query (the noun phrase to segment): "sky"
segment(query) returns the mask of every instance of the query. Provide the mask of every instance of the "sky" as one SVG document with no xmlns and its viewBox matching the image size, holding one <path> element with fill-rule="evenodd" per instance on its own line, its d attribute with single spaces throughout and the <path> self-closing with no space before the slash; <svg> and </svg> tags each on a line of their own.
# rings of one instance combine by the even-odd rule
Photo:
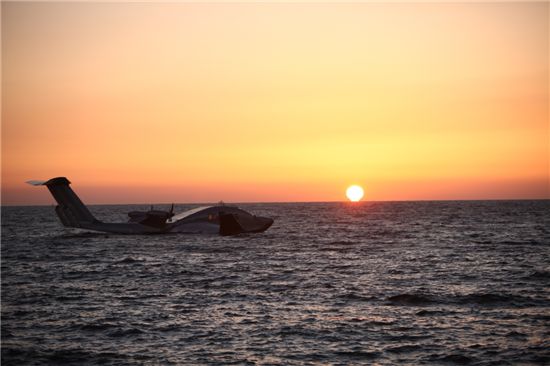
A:
<svg viewBox="0 0 550 366">
<path fill-rule="evenodd" d="M 27 180 L 67 176 L 74 190 L 88 203 L 341 201 L 349 184 L 360 184 L 365 190 L 365 200 L 508 199 L 550 198 L 549 71 L 549 2 L 442 3 L 292 3 L 2 2 L 2 205 L 53 204 L 47 190 L 26 185 Z"/>
</svg>

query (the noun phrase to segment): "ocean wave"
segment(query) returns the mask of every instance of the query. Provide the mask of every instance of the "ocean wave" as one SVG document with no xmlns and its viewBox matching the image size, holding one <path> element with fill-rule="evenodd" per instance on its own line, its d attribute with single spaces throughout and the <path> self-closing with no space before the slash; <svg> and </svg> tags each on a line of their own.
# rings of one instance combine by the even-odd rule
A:
<svg viewBox="0 0 550 366">
<path fill-rule="evenodd" d="M 449 354 L 434 354 L 428 357 L 429 362 L 434 362 L 446 364 L 467 365 L 476 362 L 476 359 L 470 356 L 470 357 L 463 354 L 457 353 L 453 353 Z"/>
<path fill-rule="evenodd" d="M 487 305 L 511 303 L 517 296 L 514 297 L 500 294 L 486 293 L 476 293 L 472 294 L 458 296 L 454 298 L 455 302 L 462 304 Z"/>
<path fill-rule="evenodd" d="M 322 246 L 319 250 L 319 251 L 326 252 L 337 252 L 341 253 L 342 252 L 346 252 L 353 251 L 353 248 L 348 247 L 344 246 Z"/>
<path fill-rule="evenodd" d="M 364 360 L 372 360 L 377 358 L 381 356 L 380 352 L 358 351 L 360 350 L 357 351 L 336 351 L 335 350 L 334 355 L 339 358 L 351 359 L 355 361 Z"/>
<path fill-rule="evenodd" d="M 338 240 L 334 241 L 331 241 L 326 244 L 327 245 L 348 246 L 351 245 L 355 245 L 361 242 L 356 241 L 348 240 L 347 240 Z"/>
<path fill-rule="evenodd" d="M 545 279 L 550 279 L 550 271 L 542 270 L 536 270 L 529 274 L 524 277 L 525 279 L 529 279 L 536 280 L 542 279 L 547 280 Z"/>
<path fill-rule="evenodd" d="M 113 263 L 116 264 L 129 264 L 134 263 L 145 262 L 146 260 L 145 258 L 139 257 L 136 258 L 132 257 L 126 257 Z"/>
<path fill-rule="evenodd" d="M 428 305 L 433 304 L 439 302 L 430 295 L 420 294 L 401 294 L 397 295 L 391 296 L 385 299 L 393 305 Z"/>
<path fill-rule="evenodd" d="M 338 296 L 339 299 L 351 301 L 365 302 L 378 300 L 377 299 L 377 298 L 372 296 L 368 296 L 360 295 L 357 294 L 352 292 L 353 293 L 349 293 L 343 294 Z"/>
<path fill-rule="evenodd" d="M 543 241 L 533 240 L 503 240 L 499 242 L 495 243 L 501 245 L 511 245 L 515 246 L 526 245 L 537 245 L 535 246 L 542 245 L 547 245 Z"/>
<path fill-rule="evenodd" d="M 421 349 L 421 346 L 408 344 L 408 345 L 391 346 L 386 348 L 385 350 L 386 352 L 395 353 L 406 353 L 413 352 L 417 351 Z"/>
<path fill-rule="evenodd" d="M 413 306 L 444 305 L 466 305 L 489 306 L 529 306 L 544 305 L 544 300 L 518 295 L 514 295 L 503 293 L 499 294 L 491 293 L 451 294 L 447 295 L 443 294 L 428 294 L 422 293 L 418 294 L 414 294 L 405 293 L 387 297 L 386 301 L 392 305 Z"/>
<path fill-rule="evenodd" d="M 127 327 L 123 328 L 119 328 L 110 332 L 106 334 L 110 337 L 116 338 L 127 337 L 129 336 L 143 334 L 143 330 L 137 328 L 131 327 Z"/>
<path fill-rule="evenodd" d="M 84 348 L 51 349 L 44 347 L 25 347 L 3 346 L 1 351 L 2 365 L 22 365 L 26 364 L 39 365 L 74 365 L 101 364 L 105 365 L 126 364 L 131 364 L 131 357 L 113 352 L 97 352 L 88 350 Z"/>
<path fill-rule="evenodd" d="M 446 310 L 428 310 L 424 309 L 417 312 L 416 313 L 417 316 L 444 316 L 452 314 L 454 314 L 457 312 Z"/>
<path fill-rule="evenodd" d="M 111 329 L 116 328 L 120 325 L 113 323 L 109 323 L 93 322 L 95 323 L 80 324 L 76 325 L 72 325 L 72 328 L 76 328 L 83 331 L 90 332 L 102 332 Z"/>
</svg>

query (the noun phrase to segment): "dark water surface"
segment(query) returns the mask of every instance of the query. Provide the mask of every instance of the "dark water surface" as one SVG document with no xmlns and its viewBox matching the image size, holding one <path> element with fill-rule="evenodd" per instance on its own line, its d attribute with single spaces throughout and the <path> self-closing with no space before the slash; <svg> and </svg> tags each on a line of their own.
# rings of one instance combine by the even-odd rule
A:
<svg viewBox="0 0 550 366">
<path fill-rule="evenodd" d="M 51 207 L 2 207 L 1 308 L 2 365 L 40 364 L 103 365 L 149 364 L 244 364 L 279 365 L 356 364 L 541 365 L 550 363 L 550 201 L 459 201 L 455 202 L 376 202 L 357 205 L 338 203 L 278 204 L 250 204 L 240 206 L 254 213 L 276 218 L 274 226 L 264 233 L 229 237 L 190 235 L 132 236 L 80 233 L 61 228 Z M 98 219 L 123 221 L 125 212 L 140 208 L 135 206 L 91 206 Z"/>
</svg>

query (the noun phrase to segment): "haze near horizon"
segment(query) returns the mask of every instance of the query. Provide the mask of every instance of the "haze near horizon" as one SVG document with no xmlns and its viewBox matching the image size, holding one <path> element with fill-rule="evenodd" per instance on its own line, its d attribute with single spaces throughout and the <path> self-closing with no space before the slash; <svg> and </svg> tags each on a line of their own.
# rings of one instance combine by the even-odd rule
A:
<svg viewBox="0 0 550 366">
<path fill-rule="evenodd" d="M 365 188 L 365 200 L 468 199 L 509 199 L 550 198 L 549 167 L 549 3 L 350 3 L 346 4 L 186 3 L 74 3 L 2 2 L 2 204 L 46 204 L 54 201 L 46 190 L 25 185 L 24 181 L 66 176 L 85 203 L 296 201 L 322 201 L 345 200 L 345 189 L 353 183 Z"/>
</svg>

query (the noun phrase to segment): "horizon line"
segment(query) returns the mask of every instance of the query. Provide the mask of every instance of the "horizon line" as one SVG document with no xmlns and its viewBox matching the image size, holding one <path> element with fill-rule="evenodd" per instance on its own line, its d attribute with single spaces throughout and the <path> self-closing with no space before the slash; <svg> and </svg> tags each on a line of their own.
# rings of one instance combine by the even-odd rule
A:
<svg viewBox="0 0 550 366">
<path fill-rule="evenodd" d="M 480 198 L 472 199 L 421 199 L 399 200 L 364 200 L 357 202 L 353 202 L 346 200 L 308 201 L 252 201 L 230 202 L 221 201 L 224 205 L 255 204 L 289 204 L 310 203 L 314 204 L 323 203 L 346 203 L 354 205 L 368 203 L 413 202 L 463 202 L 506 201 L 550 201 L 550 197 L 545 198 L 490 198 L 484 199 Z M 182 205 L 218 205 L 220 201 L 216 202 L 177 202 L 135 203 L 85 203 L 86 206 L 112 206 L 135 205 Z M 8 204 L 0 203 L 0 207 L 37 207 L 56 206 L 56 203 L 46 204 Z"/>
</svg>

